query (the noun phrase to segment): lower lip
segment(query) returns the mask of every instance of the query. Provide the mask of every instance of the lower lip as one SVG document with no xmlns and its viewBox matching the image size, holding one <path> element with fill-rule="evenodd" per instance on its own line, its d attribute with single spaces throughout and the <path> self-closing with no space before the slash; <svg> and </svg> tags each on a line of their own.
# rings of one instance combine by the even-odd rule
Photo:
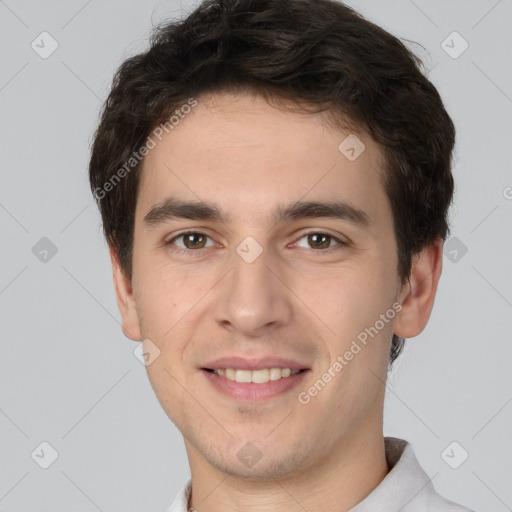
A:
<svg viewBox="0 0 512 512">
<path fill-rule="evenodd" d="M 266 383 L 240 383 L 206 370 L 202 372 L 210 382 L 217 390 L 230 397 L 235 399 L 242 400 L 257 401 L 272 398 L 290 390 L 301 382 L 308 370 L 302 371 L 296 374 L 273 381 L 269 381 Z"/>
</svg>

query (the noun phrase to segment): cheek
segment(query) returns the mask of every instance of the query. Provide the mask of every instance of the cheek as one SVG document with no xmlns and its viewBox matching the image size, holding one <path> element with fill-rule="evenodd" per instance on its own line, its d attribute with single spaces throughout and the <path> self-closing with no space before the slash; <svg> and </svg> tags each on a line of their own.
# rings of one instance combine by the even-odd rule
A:
<svg viewBox="0 0 512 512">
<path fill-rule="evenodd" d="M 214 286 L 216 279 L 212 273 L 204 274 L 191 273 L 188 269 L 164 264 L 149 264 L 144 271 L 139 274 L 143 277 L 138 282 L 137 308 L 142 319 L 143 336 L 153 341 L 160 351 L 159 358 L 148 369 L 148 374 L 155 387 L 170 386 L 175 393 L 173 378 L 169 384 L 170 373 L 181 382 L 191 365 L 191 354 L 194 354 L 194 347 L 191 341 L 196 331 L 201 328 L 201 319 L 208 318 L 208 290 Z"/>
<path fill-rule="evenodd" d="M 340 270 L 322 276 L 316 275 L 314 281 L 315 286 L 302 289 L 302 294 L 308 307 L 326 324 L 331 334 L 341 338 L 345 338 L 356 334 L 370 323 L 373 324 L 392 302 L 389 298 L 393 295 L 390 286 L 378 265 L 360 265 L 355 264 L 343 266 Z"/>
<path fill-rule="evenodd" d="M 136 300 L 139 311 L 144 319 L 144 324 L 154 336 L 161 339 L 176 322 L 183 318 L 195 303 L 200 299 L 202 286 L 198 286 L 198 281 L 184 271 L 177 268 L 169 268 L 168 265 L 153 261 L 149 262 L 139 261 L 139 266 L 134 265 L 134 275 L 139 277 L 136 281 Z"/>
</svg>

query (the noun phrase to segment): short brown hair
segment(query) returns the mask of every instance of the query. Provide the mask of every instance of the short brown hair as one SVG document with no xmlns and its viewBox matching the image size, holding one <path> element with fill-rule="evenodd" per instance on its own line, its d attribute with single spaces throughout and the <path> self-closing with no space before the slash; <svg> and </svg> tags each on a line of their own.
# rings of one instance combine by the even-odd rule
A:
<svg viewBox="0 0 512 512">
<path fill-rule="evenodd" d="M 166 22 L 155 28 L 147 51 L 127 59 L 116 72 L 111 91 L 102 109 L 100 123 L 94 137 L 89 168 L 90 185 L 99 207 L 108 244 L 114 248 L 125 275 L 131 280 L 135 208 L 142 161 L 134 161 L 133 170 L 126 168 L 126 163 L 145 142 L 152 129 L 170 117 L 177 108 L 204 93 L 248 90 L 265 96 L 292 101 L 308 112 L 326 112 L 342 124 L 350 123 L 368 132 L 383 148 L 386 162 L 384 185 L 393 215 L 398 257 L 398 272 L 403 285 L 410 275 L 412 256 L 439 238 L 445 239 L 449 231 L 447 216 L 454 188 L 451 166 L 452 151 L 455 143 L 455 129 L 437 90 L 424 74 L 422 61 L 398 39 L 341 2 L 330 0 L 206 0 L 183 20 Z M 404 340 L 394 335 L 389 359 L 391 364 L 403 348 Z"/>
</svg>

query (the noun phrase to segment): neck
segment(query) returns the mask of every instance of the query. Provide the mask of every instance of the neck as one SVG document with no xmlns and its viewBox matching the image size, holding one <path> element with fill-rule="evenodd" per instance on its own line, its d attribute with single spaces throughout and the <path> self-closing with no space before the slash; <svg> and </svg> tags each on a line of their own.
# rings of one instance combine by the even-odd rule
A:
<svg viewBox="0 0 512 512">
<path fill-rule="evenodd" d="M 189 442 L 185 441 L 189 458 L 192 478 L 192 494 L 188 506 L 200 512 L 227 512 L 243 510 L 247 512 L 261 512 L 271 510 L 275 512 L 289 512 L 290 509 L 347 511 L 359 503 L 377 487 L 389 471 L 385 453 L 384 440 L 381 427 L 378 435 L 374 432 L 372 436 L 359 434 L 346 439 L 332 450 L 330 454 L 310 466 L 304 471 L 283 478 L 264 480 L 251 480 L 222 472 L 208 464 Z"/>
</svg>

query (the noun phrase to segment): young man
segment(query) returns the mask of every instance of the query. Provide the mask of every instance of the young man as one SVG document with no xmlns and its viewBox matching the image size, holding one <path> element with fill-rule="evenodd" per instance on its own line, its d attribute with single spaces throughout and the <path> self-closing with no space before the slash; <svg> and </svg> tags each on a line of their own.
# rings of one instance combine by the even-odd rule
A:
<svg viewBox="0 0 512 512">
<path fill-rule="evenodd" d="M 447 213 L 453 194 L 451 159 L 455 129 L 435 88 L 419 69 L 420 63 L 401 42 L 341 3 L 328 0 L 209 0 L 182 21 L 171 22 L 156 30 L 149 50 L 124 62 L 118 71 L 94 141 L 90 165 L 90 183 L 99 206 L 112 261 L 116 294 L 125 336 L 143 342 L 149 379 L 162 407 L 183 434 L 192 476 L 168 511 L 179 512 L 192 508 L 200 512 L 317 510 L 336 511 L 468 511 L 437 494 L 406 441 L 383 437 L 382 419 L 386 372 L 408 338 L 420 334 L 429 319 L 442 266 L 442 244 L 448 233 Z"/>
</svg>

